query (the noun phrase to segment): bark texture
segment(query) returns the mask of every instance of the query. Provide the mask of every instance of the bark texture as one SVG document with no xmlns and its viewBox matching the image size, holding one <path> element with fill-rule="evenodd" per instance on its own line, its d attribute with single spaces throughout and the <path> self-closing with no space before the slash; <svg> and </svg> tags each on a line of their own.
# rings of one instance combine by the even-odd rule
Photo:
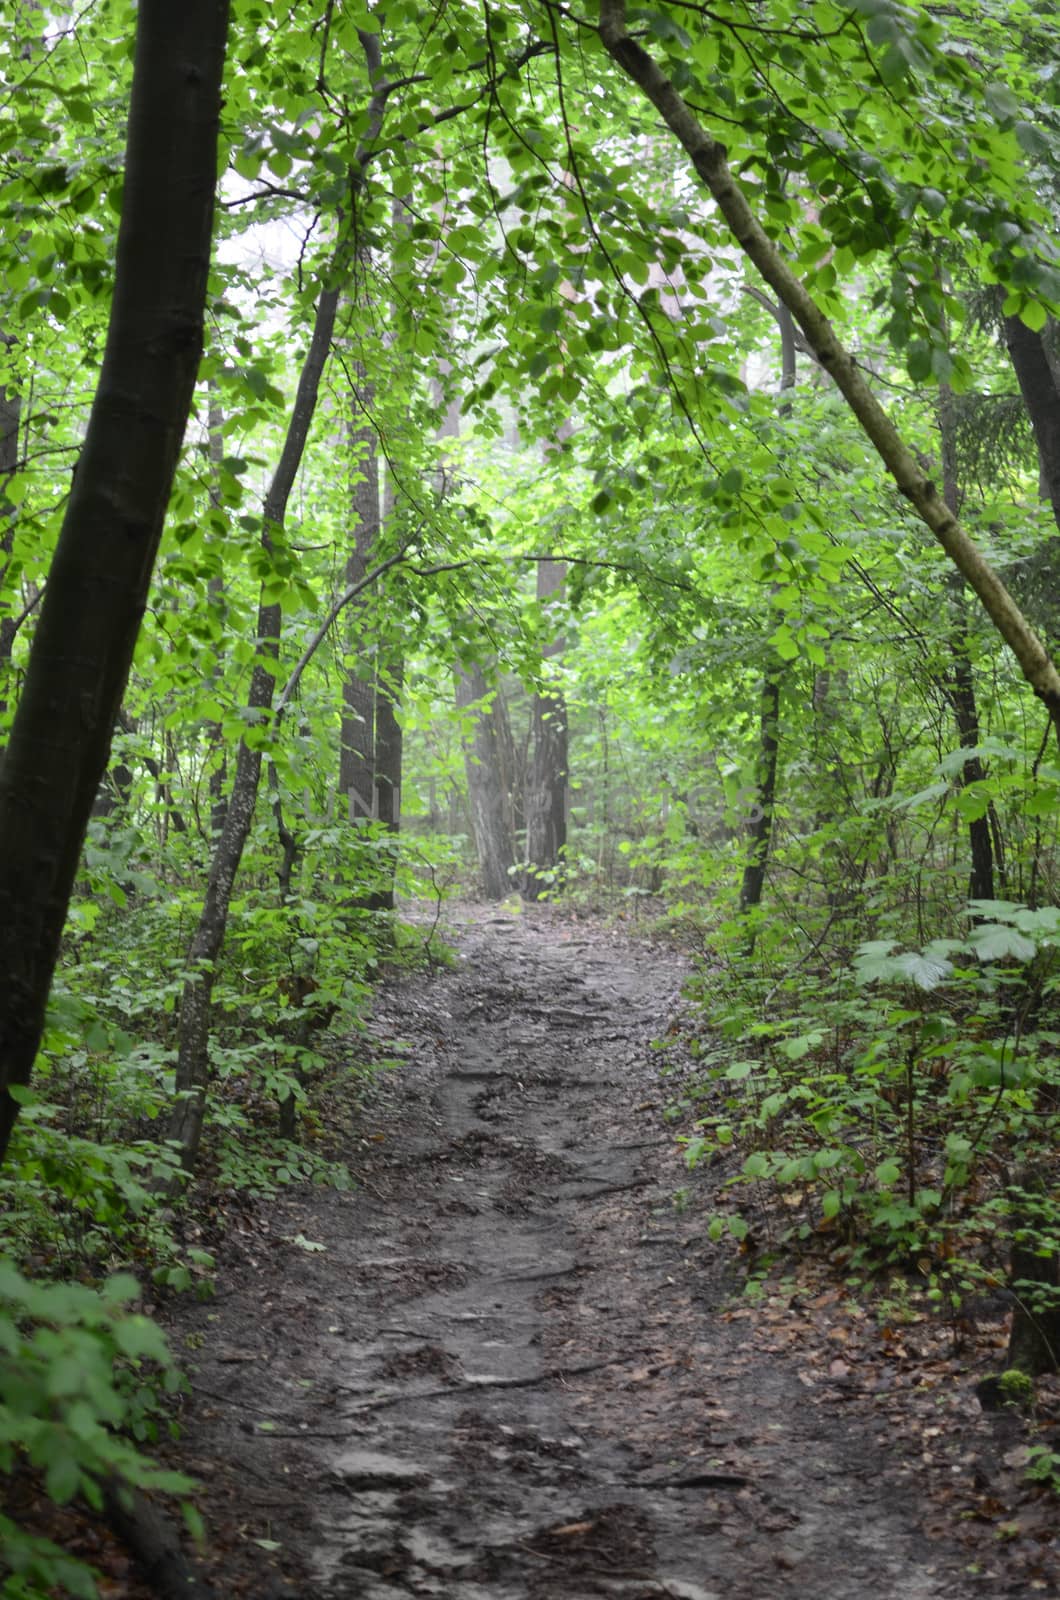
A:
<svg viewBox="0 0 1060 1600">
<path fill-rule="evenodd" d="M 102 777 L 144 609 L 201 355 L 217 161 L 217 137 L 228 14 L 227 0 L 187 0 L 177 7 L 152 1 L 139 7 L 113 299 L 101 372 L 0 776 L 0 949 L 5 981 L 0 1013 L 0 1154 L 5 1151 L 18 1106 L 8 1090 L 27 1085 L 41 1034 L 45 1006 L 89 815 Z"/>
</svg>

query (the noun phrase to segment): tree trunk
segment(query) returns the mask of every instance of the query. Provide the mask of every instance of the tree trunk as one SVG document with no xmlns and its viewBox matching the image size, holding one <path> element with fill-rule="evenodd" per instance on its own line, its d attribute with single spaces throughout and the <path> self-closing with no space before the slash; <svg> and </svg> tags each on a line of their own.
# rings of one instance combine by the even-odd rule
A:
<svg viewBox="0 0 1060 1600">
<path fill-rule="evenodd" d="M 0 965 L 6 978 L 0 1008 L 0 1158 L 4 1155 L 17 1111 L 16 1092 L 29 1080 L 87 821 L 102 777 L 144 609 L 201 356 L 217 162 L 217 136 L 228 11 L 226 0 L 186 0 L 178 7 L 145 0 L 138 12 L 115 283 L 103 363 L 0 776 Z"/>
<path fill-rule="evenodd" d="M 204 1122 L 208 1079 L 209 1025 L 216 964 L 223 945 L 233 885 L 253 818 L 259 785 L 262 754 L 260 743 L 249 745 L 244 738 L 238 747 L 235 776 L 222 828 L 213 853 L 204 904 L 188 952 L 178 1026 L 178 1057 L 175 1078 L 175 1101 L 169 1121 L 168 1139 L 180 1145 L 182 1166 L 190 1172 L 196 1160 Z M 309 350 L 303 367 L 281 457 L 264 504 L 262 542 L 268 553 L 283 529 L 287 504 L 301 461 L 316 406 L 320 381 L 330 349 L 339 297 L 337 288 L 328 288 L 320 294 Z M 282 621 L 280 605 L 259 603 L 256 659 L 247 703 L 248 723 L 260 727 L 269 720 L 275 685 L 275 667 Z"/>
<path fill-rule="evenodd" d="M 402 730 L 397 714 L 403 683 L 403 667 L 400 661 L 393 666 L 385 681 L 379 677 L 376 688 L 376 769 L 375 774 L 376 810 L 379 821 L 393 834 L 399 832 L 402 765 Z"/>
<path fill-rule="evenodd" d="M 487 703 L 490 692 L 481 666 L 476 664 L 456 671 L 456 703 L 459 710 L 477 705 L 472 735 L 464 741 L 465 762 L 472 826 L 486 899 L 501 900 L 512 891 L 515 860 L 509 799 L 502 781 L 503 764 L 493 706 Z"/>
<path fill-rule="evenodd" d="M 397 713 L 400 705 L 404 681 L 404 658 L 399 650 L 389 652 L 387 661 L 377 658 L 376 687 L 376 729 L 375 776 L 376 810 L 378 818 L 391 833 L 396 835 L 400 828 L 400 803 L 402 779 L 403 739 L 402 729 Z M 384 487 L 382 515 L 383 526 L 392 529 L 396 500 L 393 473 L 387 472 Z M 391 885 L 388 908 L 393 909 L 393 890 Z"/>
<path fill-rule="evenodd" d="M 526 859 L 528 863 L 525 886 L 526 897 L 535 900 L 554 886 L 555 874 L 566 845 L 568 761 L 568 730 L 566 702 L 559 688 L 537 690 L 532 697 L 531 712 L 532 751 L 526 789 Z M 537 597 L 540 603 L 562 594 L 566 576 L 565 562 L 542 561 L 537 564 Z M 544 662 L 559 655 L 565 646 L 562 636 L 557 636 L 543 651 Z"/>
<path fill-rule="evenodd" d="M 1011 361 L 1032 426 L 1039 453 L 1042 486 L 1051 504 L 1055 520 L 1060 528 L 1060 395 L 1041 335 L 1027 327 L 1018 317 L 1005 317 L 1004 322 L 1005 338 Z"/>
<path fill-rule="evenodd" d="M 743 916 L 761 904 L 771 849 L 779 754 L 779 722 L 782 664 L 771 650 L 773 658 L 763 677 L 760 692 L 759 742 L 756 777 L 756 797 L 748 828 L 749 846 L 741 884 L 739 910 Z M 791 413 L 791 396 L 797 378 L 797 355 L 792 317 L 787 307 L 782 304 L 769 307 L 778 324 L 781 342 L 781 366 L 779 416 L 784 419 Z M 753 953 L 755 938 L 753 927 L 746 939 L 745 949 L 748 956 Z"/>
<path fill-rule="evenodd" d="M 0 387 L 0 576 L 6 578 L 14 547 L 14 538 L 17 521 L 17 507 L 9 502 L 5 493 L 6 482 L 17 470 L 19 458 L 19 432 L 21 416 L 21 397 L 17 389 Z M 10 609 L 4 609 L 0 617 L 0 713 L 7 709 L 7 682 L 14 639 L 17 631 L 17 621 Z M 0 335 L 0 343 L 9 346 L 12 341 Z M 14 596 L 13 590 L 10 594 L 9 605 L 13 604 Z M 10 590 L 10 585 L 6 582 L 3 587 Z"/>
<path fill-rule="evenodd" d="M 377 815 L 375 790 L 376 732 L 374 653 L 373 663 L 361 662 L 347 668 L 343 684 L 343 710 L 340 751 L 340 790 L 347 800 L 349 821 L 354 823 Z M 348 435 L 354 481 L 351 496 L 351 517 L 353 524 L 353 541 L 346 564 L 346 584 L 360 583 L 366 575 L 380 539 L 379 467 L 374 429 L 364 423 L 359 396 L 352 396 L 352 412 Z M 347 613 L 346 628 L 348 648 L 355 651 L 363 630 L 357 623 L 363 603 L 355 603 Z M 364 371 L 360 363 L 353 363 L 359 381 L 363 383 Z"/>
<path fill-rule="evenodd" d="M 729 167 L 725 145 L 711 136 L 646 49 L 626 31 L 624 0 L 600 0 L 600 37 L 608 53 L 625 74 L 638 85 L 686 151 L 694 170 L 712 195 L 736 242 L 791 312 L 822 368 L 830 375 L 897 486 L 978 597 L 997 630 L 1015 654 L 1027 683 L 1047 707 L 1055 732 L 1060 740 L 1060 671 L 1001 580 L 956 519 L 874 395 L 861 368 L 841 342 L 832 325 L 763 228 Z"/>
<path fill-rule="evenodd" d="M 780 701 L 780 687 L 777 673 L 772 673 L 763 679 L 760 698 L 759 745 L 755 803 L 748 828 L 749 846 L 741 884 L 739 904 L 740 913 L 745 914 L 761 903 L 771 844 L 779 746 L 778 732 Z M 748 954 L 753 948 L 753 934 L 749 940 Z"/>
<path fill-rule="evenodd" d="M 235 776 L 224 822 L 214 850 L 203 908 L 186 959 L 187 973 L 180 1008 L 174 1102 L 167 1137 L 180 1147 L 182 1167 L 189 1172 L 195 1165 L 204 1124 L 209 1073 L 208 1049 L 211 1001 L 217 961 L 223 945 L 233 885 L 253 819 L 260 780 L 261 744 L 248 745 L 244 738 L 237 752 Z M 288 500 L 299 469 L 317 404 L 320 382 L 332 342 L 340 292 L 338 286 L 329 286 L 319 296 L 309 349 L 303 366 L 282 452 L 263 509 L 262 543 L 268 553 L 283 528 Z M 281 607 L 259 602 L 256 657 L 247 704 L 248 722 L 260 726 L 270 720 L 281 624 Z M 379 88 L 381 53 L 378 35 L 363 34 L 362 42 L 373 87 L 364 142 L 350 175 L 351 187 L 357 189 L 370 148 L 382 123 L 387 94 Z M 332 274 L 336 278 L 348 248 L 341 242 Z"/>
<path fill-rule="evenodd" d="M 962 583 L 955 573 L 951 585 L 951 646 L 953 654 L 953 672 L 948 691 L 961 748 L 974 750 L 980 742 L 980 731 Z M 960 505 L 952 390 L 947 383 L 940 383 L 939 418 L 944 500 L 954 516 L 958 516 Z M 973 899 L 994 899 L 993 853 L 989 817 L 985 815 L 969 820 L 969 849 L 971 861 L 969 896 Z M 962 781 L 965 786 L 983 781 L 985 774 L 980 757 L 976 754 L 967 757 L 962 768 Z"/>
<path fill-rule="evenodd" d="M 215 759 L 209 775 L 210 819 L 210 839 L 216 839 L 223 828 L 227 806 L 226 790 L 227 776 L 227 754 L 221 723 L 208 723 L 207 734 Z M 208 442 L 211 471 L 210 502 L 212 507 L 219 509 L 221 501 L 220 477 L 224 454 L 224 416 L 214 387 L 211 382 L 208 412 Z M 207 590 L 211 607 L 221 611 L 224 603 L 224 581 L 221 575 L 209 578 Z"/>
</svg>

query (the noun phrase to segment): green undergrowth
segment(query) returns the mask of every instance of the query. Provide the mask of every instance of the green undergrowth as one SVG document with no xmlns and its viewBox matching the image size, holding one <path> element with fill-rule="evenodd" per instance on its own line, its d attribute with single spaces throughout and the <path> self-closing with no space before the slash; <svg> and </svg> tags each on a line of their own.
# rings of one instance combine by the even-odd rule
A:
<svg viewBox="0 0 1060 1600">
<path fill-rule="evenodd" d="M 214 984 L 207 1125 L 193 1182 L 184 1181 L 177 1149 L 167 1141 L 186 950 L 199 893 L 185 881 L 179 857 L 162 855 L 155 871 L 135 867 L 125 844 L 100 829 L 89 846 L 84 894 L 73 909 L 31 1089 L 16 1089 L 20 1112 L 0 1181 L 0 1474 L 35 1474 L 41 1501 L 100 1503 L 114 1482 L 175 1495 L 194 1526 L 193 1484 L 153 1463 L 153 1446 L 175 1429 L 173 1397 L 183 1382 L 160 1329 L 145 1312 L 173 1293 L 213 1294 L 217 1270 L 214 1250 L 231 1209 L 264 1202 L 293 1183 L 350 1187 L 344 1155 L 367 1083 L 387 1062 L 363 1032 L 374 985 L 382 972 L 446 959 L 436 924 L 406 924 L 387 910 L 373 910 L 363 857 L 346 860 L 324 840 L 286 897 L 279 897 L 265 855 L 252 856 L 231 910 L 228 938 Z M 46 1514 L 38 1526 L 17 1526 L 0 1499 L 0 1592 L 6 1600 L 48 1600 L 56 1592 L 88 1597 L 97 1592 L 91 1571 L 49 1541 Z M 402 864 L 398 888 L 430 891 L 430 877 Z"/>
<path fill-rule="evenodd" d="M 1056 1291 L 1034 1280 L 1010 1284 L 1006 1260 L 1014 1238 L 1046 1262 L 1060 1249 L 1060 1191 L 1055 1184 L 1055 1154 L 1060 1127 L 1060 1033 L 1047 1025 L 1053 1014 L 1060 971 L 1060 910 L 995 901 L 970 903 L 964 933 L 914 946 L 893 939 L 863 941 L 830 966 L 812 949 L 801 957 L 767 928 L 749 957 L 746 924 L 728 929 L 692 985 L 695 1064 L 672 1108 L 689 1168 L 712 1162 L 721 1174 L 721 1202 L 706 1224 L 712 1239 L 732 1238 L 750 1255 L 826 1248 L 849 1280 L 870 1280 L 878 1271 L 912 1267 L 941 1310 L 954 1310 L 966 1296 L 1005 1285 L 1035 1313 L 1052 1307 Z M 1047 1174 L 1029 1190 L 1026 1173 Z"/>
</svg>

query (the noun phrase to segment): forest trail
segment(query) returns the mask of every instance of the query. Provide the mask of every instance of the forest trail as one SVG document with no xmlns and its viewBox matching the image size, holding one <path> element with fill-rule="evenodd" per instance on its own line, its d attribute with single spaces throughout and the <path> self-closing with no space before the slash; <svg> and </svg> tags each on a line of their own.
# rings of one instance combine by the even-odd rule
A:
<svg viewBox="0 0 1060 1600">
<path fill-rule="evenodd" d="M 675 952 L 531 907 L 520 915 L 464 907 L 456 969 L 401 976 L 379 994 L 372 1029 L 379 1041 L 404 1040 L 405 1064 L 375 1080 L 356 1139 L 354 1193 L 301 1192 L 231 1231 L 218 1301 L 180 1309 L 175 1337 L 195 1367 L 189 1431 L 215 1541 L 210 1563 L 228 1573 L 218 1592 L 334 1600 L 436 1596 L 448 1600 L 722 1600 L 925 1600 L 1017 1592 L 969 1571 L 969 1550 L 923 1531 L 929 1468 L 844 1396 L 798 1349 L 762 1354 L 745 1319 L 727 1313 L 726 1255 L 704 1237 L 702 1192 L 681 1213 L 673 1192 L 688 1181 L 663 1114 L 667 1093 L 652 1046 L 674 1016 L 685 968 Z"/>
</svg>

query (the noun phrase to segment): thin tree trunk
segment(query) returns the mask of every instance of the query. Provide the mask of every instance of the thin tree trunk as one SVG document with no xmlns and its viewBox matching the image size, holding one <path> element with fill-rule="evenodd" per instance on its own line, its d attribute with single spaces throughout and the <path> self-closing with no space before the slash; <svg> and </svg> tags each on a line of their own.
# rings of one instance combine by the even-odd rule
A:
<svg viewBox="0 0 1060 1600">
<path fill-rule="evenodd" d="M 402 765 L 402 728 L 397 716 L 403 684 L 403 665 L 399 660 L 392 668 L 385 681 L 381 677 L 376 683 L 376 769 L 375 773 L 376 809 L 378 819 L 392 834 L 399 832 Z"/>
<path fill-rule="evenodd" d="M 515 860 L 509 800 L 502 781 L 503 764 L 493 706 L 482 704 L 490 694 L 481 665 L 458 669 L 456 679 L 456 703 L 459 710 L 477 706 L 472 733 L 464 745 L 470 811 L 484 892 L 488 900 L 504 899 L 512 891 Z"/>
<path fill-rule="evenodd" d="M 340 789 L 347 799 L 349 820 L 353 823 L 376 816 L 375 777 L 376 752 L 374 650 L 372 662 L 361 662 L 347 669 L 343 684 L 343 712 L 340 747 Z M 361 397 L 351 396 L 352 409 L 348 437 L 352 469 L 356 476 L 351 495 L 351 517 L 353 524 L 353 543 L 348 555 L 345 577 L 348 585 L 361 582 L 370 567 L 380 536 L 379 467 L 374 430 L 363 421 Z M 348 649 L 355 650 L 364 631 L 358 620 L 364 602 L 349 607 L 346 623 Z M 354 364 L 358 382 L 364 384 L 364 371 L 359 362 Z"/>
<path fill-rule="evenodd" d="M 228 14 L 227 0 L 185 0 L 181 5 L 141 4 L 138 15 L 114 290 L 103 363 L 0 775 L 0 962 L 5 978 L 0 1011 L 0 1160 L 5 1152 L 17 1112 L 16 1092 L 29 1082 L 87 821 L 104 771 L 143 613 L 191 402 L 202 348 L 217 161 L 217 137 Z"/>
<path fill-rule="evenodd" d="M 204 1124 L 209 1073 L 208 1048 L 211 1004 L 217 961 L 223 945 L 232 890 L 252 821 L 259 787 L 262 756 L 260 745 L 249 746 L 244 738 L 237 752 L 235 776 L 223 827 L 215 846 L 203 908 L 186 959 L 187 974 L 180 1007 L 174 1105 L 170 1117 L 168 1138 L 180 1147 L 182 1167 L 189 1172 L 195 1165 Z M 310 346 L 302 370 L 281 456 L 263 507 L 262 543 L 268 553 L 283 528 L 287 505 L 305 449 L 318 398 L 320 382 L 332 342 L 340 292 L 338 285 L 323 289 L 318 300 Z M 247 703 L 249 723 L 260 725 L 270 720 L 282 617 L 280 605 L 260 602 L 258 614 L 256 659 Z M 363 34 L 362 42 L 374 90 L 368 112 L 368 129 L 350 181 L 357 188 L 367 155 L 381 125 L 387 95 L 377 85 L 382 61 L 378 36 Z M 339 249 L 335 271 L 347 255 L 344 243 Z"/>
<path fill-rule="evenodd" d="M 7 578 L 14 547 L 14 538 L 17 521 L 17 507 L 8 500 L 5 493 L 6 482 L 17 470 L 19 458 L 19 433 L 21 417 L 21 396 L 17 389 L 0 386 L 0 578 Z M 6 581 L 3 587 L 8 590 L 5 607 L 0 617 L 0 713 L 6 710 L 8 677 L 14 639 L 17 632 L 17 621 L 11 610 L 15 595 Z M 0 334 L 0 342 L 9 348 L 12 341 Z"/>
<path fill-rule="evenodd" d="M 561 689 L 536 690 L 531 701 L 531 754 L 526 791 L 526 896 L 534 901 L 554 887 L 556 871 L 566 846 L 567 792 L 569 758 L 567 708 Z M 542 603 L 562 594 L 566 575 L 566 563 L 541 560 L 537 565 L 537 599 Z M 565 645 L 559 634 L 542 652 L 544 662 L 559 656 Z"/>
<path fill-rule="evenodd" d="M 468 808 L 484 892 L 489 900 L 502 900 L 514 887 L 515 856 L 510 783 L 514 746 L 499 685 L 492 699 L 481 664 L 457 661 L 454 670 L 457 711 L 476 707 L 472 729 L 463 739 L 464 761 L 468 793 Z M 437 430 L 438 439 L 460 436 L 461 412 L 458 400 L 445 397 L 444 380 L 450 369 L 445 357 L 438 358 L 439 375 L 431 381 L 435 406 L 446 405 Z M 438 491 L 444 495 L 447 486 L 442 473 Z"/>
<path fill-rule="evenodd" d="M 396 835 L 400 829 L 400 802 L 402 781 L 403 735 L 398 715 L 404 683 L 404 658 L 399 649 L 388 653 L 386 661 L 377 657 L 375 781 L 377 817 L 390 832 Z M 382 517 L 383 526 L 392 530 L 396 501 L 393 474 L 387 471 L 384 487 Z M 393 908 L 393 889 L 391 884 L 388 908 Z"/>
<path fill-rule="evenodd" d="M 980 743 L 980 731 L 962 583 L 957 573 L 951 583 L 951 647 L 953 655 L 953 671 L 948 690 L 961 749 L 974 750 Z M 989 900 L 994 898 L 993 855 L 989 817 L 985 814 L 970 819 L 968 824 L 971 865 L 969 884 L 969 898 Z M 952 390 L 947 383 L 941 383 L 939 395 L 939 419 L 944 499 L 954 516 L 958 516 L 960 505 Z M 979 755 L 971 754 L 964 760 L 961 779 L 965 786 L 983 781 L 985 772 Z"/>
<path fill-rule="evenodd" d="M 211 1004 L 217 961 L 223 945 L 233 885 L 253 819 L 260 779 L 262 752 L 259 742 L 249 746 L 244 738 L 238 748 L 234 781 L 221 832 L 215 845 L 203 908 L 187 954 L 187 969 L 178 1022 L 178 1057 L 175 1078 L 175 1101 L 169 1122 L 168 1139 L 180 1145 L 182 1165 L 190 1172 L 196 1160 L 204 1121 L 208 1080 L 208 1050 Z M 262 543 L 269 552 L 283 528 L 288 500 L 300 465 L 316 406 L 320 381 L 330 349 L 339 296 L 337 288 L 327 288 L 319 296 L 310 347 L 301 374 L 283 450 L 264 505 Z M 270 718 L 282 617 L 280 605 L 261 602 L 258 609 L 256 659 L 247 703 L 248 721 L 260 727 Z"/>
<path fill-rule="evenodd" d="M 748 830 L 748 851 L 741 883 L 739 909 L 742 916 L 761 904 L 771 849 L 779 756 L 779 723 L 782 663 L 771 650 L 772 658 L 763 677 L 760 690 L 759 743 L 756 777 L 756 796 Z M 797 353 L 792 319 L 787 307 L 781 304 L 769 307 L 778 324 L 781 341 L 781 367 L 779 416 L 785 419 L 791 412 L 790 392 L 794 387 L 797 375 Z M 755 939 L 753 930 L 748 934 L 745 949 L 749 956 L 753 951 Z"/>
<path fill-rule="evenodd" d="M 1005 340 L 1037 443 L 1041 472 L 1041 484 L 1052 507 L 1055 520 L 1060 528 L 1060 394 L 1041 334 L 1030 329 L 1017 317 L 1005 317 L 1004 322 Z"/>
</svg>

